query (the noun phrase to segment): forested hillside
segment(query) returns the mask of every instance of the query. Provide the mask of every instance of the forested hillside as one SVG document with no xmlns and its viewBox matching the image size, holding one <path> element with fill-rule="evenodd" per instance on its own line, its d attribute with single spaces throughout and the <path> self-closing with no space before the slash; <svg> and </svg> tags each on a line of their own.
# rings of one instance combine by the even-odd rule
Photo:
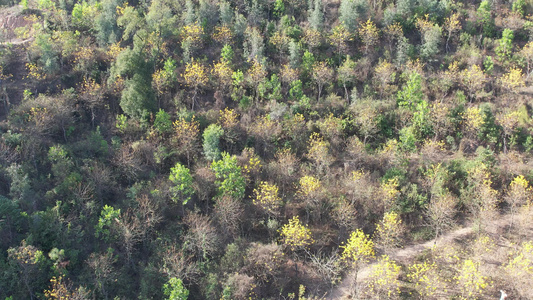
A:
<svg viewBox="0 0 533 300">
<path fill-rule="evenodd" d="M 0 14 L 0 299 L 313 299 L 349 297 L 359 299 L 497 299 L 503 289 L 511 299 L 533 299 L 533 206 L 532 202 L 533 98 L 533 1 L 373 0 L 130 0 L 23 0 L 19 3 L 3 0 Z M 431 239 L 437 239 L 436 247 L 423 251 L 415 249 Z"/>
</svg>

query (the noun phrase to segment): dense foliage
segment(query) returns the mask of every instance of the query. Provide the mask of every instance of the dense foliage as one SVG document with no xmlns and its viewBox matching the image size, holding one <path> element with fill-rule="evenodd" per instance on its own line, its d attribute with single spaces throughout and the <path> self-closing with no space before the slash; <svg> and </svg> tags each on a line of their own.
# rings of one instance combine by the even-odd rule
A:
<svg viewBox="0 0 533 300">
<path fill-rule="evenodd" d="M 4 1 L 0 13 L 3 24 L 0 49 L 0 299 L 296 299 L 313 299 L 335 291 L 335 286 L 351 271 L 357 280 L 350 292 L 362 298 L 494 298 L 502 288 L 514 299 L 527 299 L 533 293 L 532 198 L 533 103 L 530 76 L 533 70 L 533 2 L 527 0 L 501 1 L 367 0 L 279 0 L 273 1 L 169 0 L 22 0 L 20 4 Z M 395 261 L 395 255 L 400 247 L 438 238 L 458 226 L 474 226 L 476 234 L 460 245 L 446 244 L 410 261 Z M 502 216 L 511 220 L 498 244 L 492 222 Z M 373 263 L 362 280 L 356 276 L 366 263 Z"/>
</svg>

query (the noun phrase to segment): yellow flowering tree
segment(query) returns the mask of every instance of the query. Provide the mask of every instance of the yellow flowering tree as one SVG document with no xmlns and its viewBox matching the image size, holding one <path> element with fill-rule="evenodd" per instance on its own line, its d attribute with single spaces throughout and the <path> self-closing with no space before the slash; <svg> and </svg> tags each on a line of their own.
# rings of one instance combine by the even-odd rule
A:
<svg viewBox="0 0 533 300">
<path fill-rule="evenodd" d="M 225 130 L 233 128 L 237 126 L 239 122 L 239 114 L 233 109 L 229 109 L 227 106 L 224 110 L 220 110 L 219 113 L 219 117 L 218 122 Z"/>
<path fill-rule="evenodd" d="M 309 51 L 313 48 L 317 48 L 322 42 L 322 34 L 320 30 L 318 30 L 311 28 L 305 28 L 304 31 L 303 41 L 309 46 Z"/>
<path fill-rule="evenodd" d="M 237 129 L 239 122 L 239 114 L 232 109 L 227 107 L 223 110 L 219 110 L 219 115 L 218 123 L 224 130 L 223 138 L 232 145 L 236 144 L 239 138 L 239 132 Z"/>
<path fill-rule="evenodd" d="M 222 25 L 220 26 L 216 26 L 213 35 L 213 39 L 223 45 L 227 45 L 230 44 L 231 40 L 232 40 L 233 36 L 232 30 L 226 25 Z"/>
<path fill-rule="evenodd" d="M 480 108 L 478 107 L 469 107 L 466 111 L 464 115 L 464 130 L 465 136 L 469 137 L 470 138 L 474 138 L 478 135 L 479 130 L 484 123 L 484 119 Z"/>
<path fill-rule="evenodd" d="M 247 80 L 254 90 L 255 94 L 254 100 L 258 98 L 258 91 L 259 85 L 265 81 L 266 80 L 267 72 L 265 66 L 258 61 L 254 59 L 250 68 L 247 75 Z"/>
<path fill-rule="evenodd" d="M 216 85 L 218 85 L 218 90 L 225 94 L 228 93 L 233 81 L 232 77 L 233 71 L 230 66 L 229 63 L 221 59 L 220 61 L 214 64 L 211 70 L 211 74 L 216 78 Z"/>
<path fill-rule="evenodd" d="M 288 85 L 286 86 L 289 86 L 294 81 L 298 80 L 299 74 L 298 69 L 292 68 L 289 64 L 285 64 L 281 67 L 280 72 L 280 77 L 283 83 Z"/>
<path fill-rule="evenodd" d="M 381 194 L 384 209 L 389 210 L 394 204 L 400 193 L 398 189 L 399 185 L 398 178 L 394 177 L 395 178 L 388 179 L 388 180 L 381 183 L 381 190 L 382 196 Z"/>
<path fill-rule="evenodd" d="M 183 27 L 181 32 L 182 38 L 181 46 L 183 51 L 183 58 L 185 62 L 189 62 L 192 52 L 196 49 L 200 47 L 201 43 L 201 37 L 204 33 L 203 27 L 196 22 L 195 23 L 189 24 Z"/>
<path fill-rule="evenodd" d="M 509 262 L 503 266 L 509 279 L 509 280 L 521 296 L 526 298 L 533 293 L 533 241 L 528 241 L 523 243 L 519 249 L 513 250 L 509 253 Z"/>
<path fill-rule="evenodd" d="M 381 247 L 386 251 L 396 247 L 400 246 L 401 242 L 401 238 L 404 232 L 404 227 L 401 219 L 399 215 L 395 212 L 386 212 L 383 218 L 377 225 L 375 234 L 375 238 L 378 242 Z"/>
<path fill-rule="evenodd" d="M 313 65 L 312 70 L 312 77 L 313 79 L 316 83 L 318 87 L 318 94 L 317 101 L 319 101 L 321 96 L 321 95 L 324 85 L 332 81 L 334 77 L 334 73 L 332 69 L 325 63 L 327 62 L 317 62 Z"/>
<path fill-rule="evenodd" d="M 454 278 L 461 292 L 461 296 L 465 299 L 473 299 L 483 294 L 483 290 L 489 285 L 489 279 L 482 275 L 479 268 L 480 264 L 473 261 L 474 260 L 466 259 L 462 264 L 457 274 Z"/>
<path fill-rule="evenodd" d="M 461 76 L 463 84 L 466 89 L 471 100 L 475 98 L 476 93 L 482 90 L 487 80 L 487 78 L 482 69 L 477 65 L 472 65 L 470 68 L 466 69 L 461 72 Z"/>
<path fill-rule="evenodd" d="M 307 214 L 307 218 L 309 218 L 310 212 L 313 211 L 319 215 L 320 211 L 319 209 L 322 199 L 322 184 L 318 178 L 311 176 L 305 176 L 300 178 L 297 192 L 297 196 L 304 202 Z"/>
<path fill-rule="evenodd" d="M 365 103 L 361 100 L 361 106 L 357 108 L 354 112 L 353 120 L 358 127 L 360 132 L 363 137 L 362 144 L 366 144 L 368 139 L 376 135 L 379 131 L 379 118 L 380 112 L 375 106 L 370 103 Z"/>
<path fill-rule="evenodd" d="M 526 66 L 526 80 L 527 80 L 533 71 L 533 42 L 528 42 L 522 49 L 519 53 L 520 56 L 525 60 Z"/>
<path fill-rule="evenodd" d="M 459 18 L 460 17 L 459 13 L 454 13 L 445 19 L 444 28 L 446 31 L 448 35 L 446 41 L 446 52 L 450 51 L 449 50 L 449 42 L 453 34 L 461 30 L 461 24 Z"/>
<path fill-rule="evenodd" d="M 393 66 L 389 61 L 385 60 L 381 60 L 375 68 L 375 78 L 379 83 L 381 96 L 387 91 L 387 95 L 393 91 L 391 84 L 395 81 L 395 74 Z"/>
<path fill-rule="evenodd" d="M 316 169 L 318 174 L 323 174 L 327 169 L 332 161 L 332 158 L 329 154 L 329 143 L 325 141 L 323 137 L 315 132 L 310 135 L 308 143 L 309 144 L 308 149 L 307 157 L 313 161 L 314 161 Z"/>
<path fill-rule="evenodd" d="M 282 199 L 278 196 L 279 190 L 275 184 L 271 184 L 263 181 L 259 184 L 258 188 L 254 189 L 254 195 L 253 204 L 257 206 L 271 218 L 275 218 L 279 217 L 280 213 L 280 209 L 282 205 Z"/>
<path fill-rule="evenodd" d="M 513 67 L 507 73 L 503 74 L 501 78 L 500 79 L 500 83 L 503 88 L 509 92 L 511 92 L 515 94 L 517 94 L 517 88 L 526 86 L 525 85 L 525 80 L 523 76 L 521 68 Z"/>
<path fill-rule="evenodd" d="M 435 232 L 435 239 L 437 239 L 440 233 L 445 229 L 451 227 L 454 223 L 454 216 L 456 212 L 455 206 L 457 202 L 455 197 L 451 193 L 445 192 L 432 195 L 431 200 L 426 209 L 425 214 L 428 220 L 429 225 L 432 227 Z"/>
<path fill-rule="evenodd" d="M 466 201 L 466 205 L 470 211 L 479 231 L 481 231 L 485 225 L 489 224 L 495 215 L 498 202 L 499 202 L 498 195 L 498 191 L 492 188 L 492 183 L 491 176 L 486 165 L 482 164 L 474 167 L 468 171 L 469 178 L 468 179 L 470 187 L 470 193 L 468 201 Z"/>
<path fill-rule="evenodd" d="M 429 262 L 425 259 L 423 262 L 415 263 L 408 267 L 408 272 L 407 277 L 409 281 L 413 284 L 415 289 L 422 297 L 426 298 L 435 297 L 439 295 L 439 291 L 445 291 L 446 287 L 444 283 L 444 279 L 440 275 L 438 270 L 438 266 L 433 262 Z"/>
<path fill-rule="evenodd" d="M 524 177 L 523 175 L 519 175 L 513 179 L 509 186 L 505 199 L 510 206 L 511 222 L 511 226 L 512 228 L 514 216 L 516 213 L 517 208 L 529 202 L 532 198 L 533 194 L 533 190 L 528 181 Z"/>
<path fill-rule="evenodd" d="M 243 174 L 248 182 L 253 182 L 255 178 L 259 177 L 263 166 L 260 159 L 259 155 L 256 154 L 254 148 L 245 148 L 242 152 L 241 157 L 248 161 L 243 165 L 242 171 L 243 169 Z"/>
<path fill-rule="evenodd" d="M 347 41 L 353 40 L 350 33 L 343 24 L 340 24 L 333 28 L 329 37 L 330 44 L 336 48 L 339 55 L 345 53 L 348 49 Z"/>
<path fill-rule="evenodd" d="M 33 278 L 37 278 L 42 275 L 41 271 L 45 262 L 45 257 L 42 251 L 31 245 L 27 245 L 25 240 L 23 240 L 20 246 L 7 249 L 8 258 L 17 265 L 20 274 L 19 279 L 27 290 L 27 294 L 28 298 L 34 298 L 34 294 L 33 290 L 35 285 Z"/>
<path fill-rule="evenodd" d="M 357 292 L 356 288 L 357 280 L 357 276 L 359 269 L 361 263 L 366 263 L 375 256 L 374 245 L 373 241 L 370 239 L 369 235 L 364 234 L 362 230 L 358 229 L 352 232 L 350 236 L 345 245 L 341 245 L 340 248 L 344 250 L 341 255 L 342 260 L 351 265 L 354 269 L 354 278 L 353 282 L 354 286 L 352 287 L 355 293 Z"/>
<path fill-rule="evenodd" d="M 368 54 L 369 49 L 377 43 L 379 39 L 379 30 L 373 22 L 369 19 L 367 21 L 360 24 L 358 32 L 361 39 L 365 47 L 365 54 Z"/>
<path fill-rule="evenodd" d="M 327 117 L 325 117 L 320 120 L 316 121 L 316 125 L 319 129 L 322 135 L 332 143 L 337 146 L 342 140 L 343 130 L 343 121 L 341 117 L 337 117 L 331 112 Z M 319 142 L 323 140 L 318 134 L 313 134 L 310 136 L 316 138 L 316 141 L 312 141 L 310 138 L 310 142 Z M 326 147 L 328 144 L 326 141 Z"/>
<path fill-rule="evenodd" d="M 387 42 L 389 46 L 389 52 L 391 53 L 393 52 L 393 48 L 394 42 L 398 40 L 403 37 L 403 29 L 400 23 L 393 23 L 384 28 L 383 32 L 384 34 L 385 39 Z"/>
<path fill-rule="evenodd" d="M 185 154 L 189 166 L 190 159 L 195 156 L 196 152 L 200 149 L 199 138 L 199 124 L 194 117 L 189 121 L 183 118 L 176 120 L 173 124 L 175 134 L 172 139 L 175 146 L 180 154 Z"/>
<path fill-rule="evenodd" d="M 55 277 L 55 276 L 50 279 L 50 283 L 51 285 L 49 290 L 45 290 L 44 293 L 46 299 L 55 300 L 66 300 L 73 299 L 73 295 L 69 290 L 63 278 L 63 276 Z"/>
<path fill-rule="evenodd" d="M 292 251 L 295 251 L 299 249 L 303 249 L 313 244 L 315 242 L 312 238 L 310 229 L 306 226 L 301 223 L 298 216 L 295 216 L 289 220 L 288 224 L 283 225 L 280 231 L 280 238 L 282 243 Z"/>
<path fill-rule="evenodd" d="M 504 153 L 507 153 L 508 147 L 507 142 L 509 138 L 515 131 L 519 125 L 521 116 L 520 112 L 515 110 L 502 110 L 496 117 L 497 122 L 501 125 L 503 133 L 503 149 Z"/>
<path fill-rule="evenodd" d="M 196 102 L 196 98 L 199 88 L 207 84 L 208 81 L 207 72 L 203 65 L 193 60 L 193 61 L 187 64 L 186 69 L 183 75 L 183 77 L 185 84 L 193 89 L 192 108 L 194 111 L 194 106 Z"/>
<path fill-rule="evenodd" d="M 390 259 L 387 255 L 383 255 L 376 264 L 372 266 L 371 270 L 366 283 L 367 287 L 365 291 L 366 296 L 370 298 L 385 299 L 391 299 L 398 298 L 400 291 L 399 287 L 401 282 L 398 278 L 401 270 L 399 265 L 394 261 Z"/>
</svg>

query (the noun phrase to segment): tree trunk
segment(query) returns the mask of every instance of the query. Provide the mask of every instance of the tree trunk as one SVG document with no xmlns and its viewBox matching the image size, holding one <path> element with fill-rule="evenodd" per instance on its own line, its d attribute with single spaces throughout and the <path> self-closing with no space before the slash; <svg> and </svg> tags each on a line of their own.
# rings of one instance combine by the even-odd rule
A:
<svg viewBox="0 0 533 300">
<path fill-rule="evenodd" d="M 343 83 L 343 85 L 345 92 L 345 98 L 349 106 L 350 102 L 348 92 L 346 85 L 346 83 Z"/>
<path fill-rule="evenodd" d="M 448 37 L 446 41 L 446 53 L 450 52 L 449 51 L 449 41 L 451 37 L 451 32 L 450 34 L 449 32 Z"/>
<path fill-rule="evenodd" d="M 506 136 L 507 136 L 504 132 L 503 139 L 504 149 L 503 149 L 505 154 L 507 154 L 507 147 Z"/>
<path fill-rule="evenodd" d="M 352 289 L 351 287 L 355 299 L 359 299 L 357 297 L 357 280 L 359 267 L 357 262 L 355 265 L 354 276 L 352 287 Z"/>
<path fill-rule="evenodd" d="M 196 100 L 197 91 L 197 87 L 195 87 L 192 101 L 192 109 L 194 112 L 194 108 Z"/>
</svg>

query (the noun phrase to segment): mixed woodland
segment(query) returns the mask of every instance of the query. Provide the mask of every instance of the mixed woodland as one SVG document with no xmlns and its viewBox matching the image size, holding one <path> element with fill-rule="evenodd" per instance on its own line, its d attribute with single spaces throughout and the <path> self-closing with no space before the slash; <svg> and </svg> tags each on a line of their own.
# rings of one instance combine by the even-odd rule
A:
<svg viewBox="0 0 533 300">
<path fill-rule="evenodd" d="M 2 0 L 0 18 L 0 299 L 341 299 L 497 299 L 503 289 L 511 299 L 530 299 L 533 292 L 533 87 L 533 0 L 140 0 L 21 0 Z M 434 240 L 434 246 L 400 260 L 395 255 L 402 249 Z M 443 238 L 465 228 L 472 231 L 455 239 Z"/>
</svg>

